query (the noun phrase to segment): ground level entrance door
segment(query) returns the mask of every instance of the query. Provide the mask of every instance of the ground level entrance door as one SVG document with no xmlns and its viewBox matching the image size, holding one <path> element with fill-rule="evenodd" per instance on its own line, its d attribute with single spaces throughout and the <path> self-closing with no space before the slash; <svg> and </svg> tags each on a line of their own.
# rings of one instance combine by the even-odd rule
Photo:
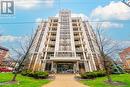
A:
<svg viewBox="0 0 130 87">
<path fill-rule="evenodd" d="M 73 73 L 73 69 L 74 65 L 73 63 L 57 63 L 57 73 Z"/>
</svg>

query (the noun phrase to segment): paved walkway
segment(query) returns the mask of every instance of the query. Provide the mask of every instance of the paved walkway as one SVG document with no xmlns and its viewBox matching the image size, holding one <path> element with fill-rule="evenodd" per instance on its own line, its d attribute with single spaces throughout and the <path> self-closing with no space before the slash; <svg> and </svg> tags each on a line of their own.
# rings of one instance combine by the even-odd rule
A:
<svg viewBox="0 0 130 87">
<path fill-rule="evenodd" d="M 50 82 L 50 83 L 43 86 L 41 87 L 88 87 L 90 86 L 86 86 L 82 84 L 74 79 L 74 75 L 72 74 L 59 74 L 57 75 L 56 76 L 56 77 L 54 81 Z"/>
</svg>

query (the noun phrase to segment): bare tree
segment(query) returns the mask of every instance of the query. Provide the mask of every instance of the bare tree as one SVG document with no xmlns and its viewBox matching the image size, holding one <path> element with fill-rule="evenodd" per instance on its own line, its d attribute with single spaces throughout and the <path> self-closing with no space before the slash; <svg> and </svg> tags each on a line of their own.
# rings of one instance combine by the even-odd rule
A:
<svg viewBox="0 0 130 87">
<path fill-rule="evenodd" d="M 103 24 L 97 24 L 94 35 L 95 37 L 94 38 L 94 42 L 96 42 L 97 46 L 98 46 L 101 59 L 102 63 L 102 65 L 106 73 L 107 78 L 109 83 L 112 83 L 112 79 L 110 75 L 111 73 L 110 74 L 111 70 L 111 66 L 110 68 L 112 62 L 110 61 L 113 59 L 111 59 L 114 55 L 116 53 L 120 50 L 119 45 L 116 41 L 114 41 L 107 36 L 107 32 L 106 34 L 105 32 L 102 28 L 101 30 L 101 25 Z"/>
<path fill-rule="evenodd" d="M 14 77 L 13 75 L 12 81 L 16 81 L 17 74 L 18 74 L 23 65 L 23 64 L 27 58 L 30 50 L 31 50 L 32 45 L 35 37 L 37 35 L 33 35 L 29 36 L 26 36 L 24 37 L 25 39 L 24 43 L 23 41 L 18 41 L 17 44 L 19 45 L 19 49 L 21 50 L 16 49 L 12 47 L 12 49 L 15 53 L 18 59 L 17 58 L 17 63 L 18 65 L 19 66 L 15 67 Z"/>
</svg>

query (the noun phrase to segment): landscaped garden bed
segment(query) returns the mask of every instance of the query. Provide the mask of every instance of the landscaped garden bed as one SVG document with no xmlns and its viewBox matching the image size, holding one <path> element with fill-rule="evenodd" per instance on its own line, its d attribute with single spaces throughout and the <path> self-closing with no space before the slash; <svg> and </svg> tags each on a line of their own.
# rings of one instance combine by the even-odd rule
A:
<svg viewBox="0 0 130 87">
<path fill-rule="evenodd" d="M 88 72 L 81 74 L 80 75 L 82 79 L 93 79 L 97 77 L 102 77 L 106 76 L 105 71 L 101 71 L 103 70 L 99 71 Z"/>
<path fill-rule="evenodd" d="M 44 72 L 42 71 L 37 71 L 33 72 L 29 70 L 25 70 L 21 72 L 21 75 L 31 77 L 38 79 L 46 79 L 49 75 L 49 73 L 45 71 Z"/>
</svg>

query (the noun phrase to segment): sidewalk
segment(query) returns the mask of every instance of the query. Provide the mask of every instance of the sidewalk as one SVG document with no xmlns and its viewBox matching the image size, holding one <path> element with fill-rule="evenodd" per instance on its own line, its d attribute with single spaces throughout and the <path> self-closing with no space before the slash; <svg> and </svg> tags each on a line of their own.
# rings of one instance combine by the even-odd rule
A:
<svg viewBox="0 0 130 87">
<path fill-rule="evenodd" d="M 82 84 L 74 79 L 74 75 L 72 74 L 57 74 L 55 80 L 51 82 L 50 83 L 43 86 L 41 87 L 88 87 L 90 86 L 86 86 Z"/>
</svg>

